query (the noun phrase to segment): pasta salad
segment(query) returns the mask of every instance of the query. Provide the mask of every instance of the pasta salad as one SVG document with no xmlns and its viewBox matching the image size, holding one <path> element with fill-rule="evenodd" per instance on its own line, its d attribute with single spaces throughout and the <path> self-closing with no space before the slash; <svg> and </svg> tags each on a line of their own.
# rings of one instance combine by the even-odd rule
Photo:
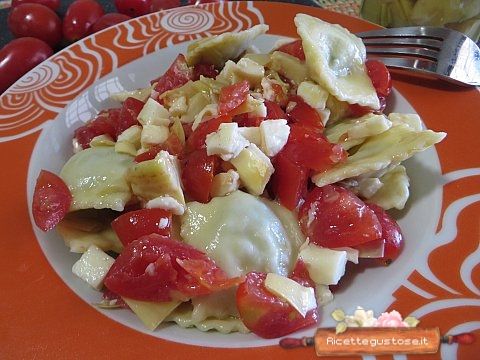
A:
<svg viewBox="0 0 480 360">
<path fill-rule="evenodd" d="M 82 254 L 71 271 L 99 292 L 99 306 L 107 308 L 129 308 L 152 332 L 162 323 L 174 322 L 181 326 L 224 332 L 252 332 L 264 338 L 276 338 L 317 323 L 322 306 L 333 299 L 331 288 L 339 285 L 348 263 L 389 264 L 400 255 L 404 239 L 397 223 L 386 210 L 404 208 L 409 196 L 409 180 L 403 161 L 441 141 L 446 134 L 425 129 L 417 114 L 384 113 L 392 85 L 388 70 L 380 61 L 367 59 L 363 41 L 342 27 L 301 13 L 294 17 L 299 39 L 278 43 L 269 53 L 259 53 L 253 46 L 255 39 L 268 31 L 268 25 L 257 25 L 247 30 L 210 37 L 191 43 L 186 54 L 179 54 L 167 71 L 144 88 L 111 95 L 121 106 L 104 110 L 73 133 L 73 155 L 57 175 L 43 169 L 37 180 L 32 206 L 35 223 L 45 232 L 55 228 L 72 252 Z"/>
</svg>

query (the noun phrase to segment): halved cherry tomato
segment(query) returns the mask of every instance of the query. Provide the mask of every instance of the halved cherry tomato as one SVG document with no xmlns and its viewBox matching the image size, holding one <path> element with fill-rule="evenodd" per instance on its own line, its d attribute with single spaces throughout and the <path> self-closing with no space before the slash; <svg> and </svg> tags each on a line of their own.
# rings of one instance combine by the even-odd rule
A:
<svg viewBox="0 0 480 360">
<path fill-rule="evenodd" d="M 291 160 L 298 165 L 317 171 L 324 171 L 330 168 L 336 164 L 346 159 L 347 155 L 341 145 L 330 143 L 320 132 L 318 128 L 305 127 L 298 124 L 292 124 L 290 127 L 290 133 L 288 141 L 282 152 Z"/>
<path fill-rule="evenodd" d="M 186 148 L 187 152 L 203 148 L 205 147 L 206 136 L 211 133 L 217 131 L 221 123 L 230 123 L 233 119 L 229 116 L 220 116 L 215 118 L 211 119 L 200 124 L 188 137 L 186 143 Z"/>
<path fill-rule="evenodd" d="M 315 283 L 311 278 L 305 263 L 304 262 L 300 257 L 296 262 L 293 270 L 289 277 L 291 279 L 302 285 L 307 287 L 311 287 L 315 288 L 316 284 Z"/>
<path fill-rule="evenodd" d="M 112 139 L 116 140 L 118 135 L 128 128 L 138 123 L 137 117 L 144 105 L 143 101 L 130 97 L 123 102 L 121 109 L 110 109 L 100 112 L 97 117 L 74 131 L 74 136 L 82 147 L 84 150 L 90 146 L 90 142 L 94 137 L 105 134 L 109 135 Z"/>
<path fill-rule="evenodd" d="M 242 114 L 236 115 L 232 121 L 237 122 L 239 127 L 258 127 L 264 119 L 263 117 L 249 116 L 249 114 L 248 113 L 244 113 Z"/>
<path fill-rule="evenodd" d="M 278 48 L 277 51 L 280 51 L 296 57 L 302 61 L 305 61 L 305 56 L 301 39 L 299 39 L 283 45 Z"/>
<path fill-rule="evenodd" d="M 68 7 L 63 20 L 63 37 L 70 42 L 76 41 L 88 35 L 91 27 L 98 19 L 104 15 L 104 11 L 101 5 L 96 0 L 76 0 Z"/>
<path fill-rule="evenodd" d="M 244 80 L 240 82 L 232 85 L 223 87 L 220 92 L 219 99 L 219 114 L 224 115 L 228 114 L 231 111 L 239 107 L 242 103 L 246 101 L 249 91 L 249 85 L 248 81 Z"/>
<path fill-rule="evenodd" d="M 61 178 L 53 173 L 45 170 L 42 170 L 38 176 L 34 192 L 32 206 L 32 211 L 34 220 L 37 226 L 44 231 L 47 231 L 52 229 L 62 220 L 69 210 L 72 200 L 72 196 L 67 186 Z"/>
<path fill-rule="evenodd" d="M 283 336 L 291 333 L 303 328 L 316 324 L 318 315 L 316 309 L 309 311 L 304 318 L 299 312 L 288 303 L 268 291 L 264 285 L 266 274 L 257 272 L 249 272 L 246 277 L 245 282 L 239 285 L 236 297 L 238 310 L 243 323 L 250 330 L 257 335 L 266 338 L 274 338 Z"/>
<path fill-rule="evenodd" d="M 95 33 L 97 32 L 105 29 L 112 26 L 128 20 L 132 18 L 131 17 L 127 15 L 118 13 L 108 13 L 106 14 L 105 14 L 101 17 L 91 26 L 90 31 L 91 33 Z"/>
<path fill-rule="evenodd" d="M 169 68 L 161 77 L 157 79 L 152 81 L 152 83 L 157 82 L 154 90 L 160 95 L 169 90 L 177 88 L 185 84 L 192 79 L 192 71 L 189 67 L 183 54 L 179 54 Z"/>
<path fill-rule="evenodd" d="M 11 8 L 12 7 L 13 8 L 19 5 L 29 3 L 33 3 L 45 5 L 54 11 L 58 10 L 60 6 L 60 0 L 12 0 Z"/>
<path fill-rule="evenodd" d="M 218 70 L 216 70 L 214 65 L 213 64 L 209 64 L 199 63 L 194 66 L 192 80 L 195 81 L 200 79 L 200 75 L 208 78 L 215 78 L 218 74 Z"/>
<path fill-rule="evenodd" d="M 114 2 L 118 12 L 132 17 L 136 17 L 148 14 L 151 10 L 152 0 L 115 0 Z"/>
<path fill-rule="evenodd" d="M 273 185 L 273 191 L 281 204 L 290 210 L 294 210 L 298 204 L 300 200 L 307 192 L 307 187 L 309 171 L 304 167 L 297 165 L 292 161 L 288 157 L 282 150 L 273 160 L 275 171 L 272 177 Z"/>
<path fill-rule="evenodd" d="M 0 50 L 0 94 L 6 90 L 19 79 L 19 78 L 52 55 L 53 51 L 48 44 L 41 40 L 31 37 L 24 37 L 22 38 L 14 39 L 2 48 Z"/>
<path fill-rule="evenodd" d="M 272 101 L 266 100 L 265 99 L 264 104 L 265 105 L 267 110 L 267 114 L 266 119 L 287 119 L 287 117 L 285 113 L 279 105 Z"/>
<path fill-rule="evenodd" d="M 208 156 L 205 148 L 199 150 L 195 150 L 186 157 L 182 173 L 182 181 L 185 192 L 192 200 L 204 203 L 207 203 L 210 199 L 210 193 L 214 176 L 219 165 L 219 158 L 216 156 Z"/>
<path fill-rule="evenodd" d="M 322 120 L 318 112 L 304 101 L 299 96 L 295 96 L 289 100 L 296 102 L 296 104 L 287 114 L 291 122 L 300 124 L 306 126 L 316 128 L 322 131 L 324 127 L 322 121 Z"/>
<path fill-rule="evenodd" d="M 129 97 L 123 102 L 121 110 L 119 114 L 118 122 L 115 124 L 116 132 L 116 136 L 120 135 L 123 131 L 134 125 L 138 124 L 137 118 L 145 103 L 133 97 Z"/>
<path fill-rule="evenodd" d="M 166 141 L 161 144 L 155 145 L 145 152 L 140 154 L 135 157 L 135 160 L 137 163 L 140 162 L 154 159 L 159 152 L 163 150 L 168 152 L 172 155 L 179 156 L 183 153 L 183 146 L 181 142 L 178 137 L 174 134 L 170 134 Z"/>
<path fill-rule="evenodd" d="M 394 261 L 399 255 L 404 246 L 404 242 L 403 235 L 399 226 L 395 220 L 382 208 L 376 204 L 366 203 L 367 207 L 373 211 L 376 215 L 381 225 L 382 229 L 382 233 L 381 237 L 384 241 L 384 254 L 383 258 L 376 259 L 383 265 L 388 265 Z"/>
<path fill-rule="evenodd" d="M 37 38 L 42 40 L 49 44 L 53 49 L 62 39 L 62 23 L 58 15 L 51 9 L 45 5 L 33 3 L 25 3 L 12 8 L 8 17 L 8 27 L 14 36 L 18 38 L 29 36 Z"/>
<path fill-rule="evenodd" d="M 225 272 L 221 269 L 206 255 L 188 244 L 156 234 L 150 234 L 128 244 L 117 258 L 107 274 L 104 283 L 107 288 L 114 293 L 127 298 L 146 301 L 163 302 L 174 300 L 186 300 L 192 297 L 203 295 L 228 288 L 238 283 L 240 279 L 229 279 Z"/>
<path fill-rule="evenodd" d="M 182 6 L 181 1 L 182 0 L 152 0 L 150 10 L 151 12 L 155 12 L 159 11 L 173 8 Z"/>
<path fill-rule="evenodd" d="M 311 243 L 321 246 L 331 248 L 354 246 L 378 239 L 382 236 L 382 227 L 375 213 L 360 199 L 350 191 L 342 187 L 335 185 L 327 185 L 320 188 L 316 187 L 309 193 L 300 209 L 298 216 L 302 230 L 309 239 Z"/>
<path fill-rule="evenodd" d="M 118 236 L 123 245 L 125 246 L 143 236 L 155 233 L 160 235 L 169 237 L 171 230 L 172 214 L 167 210 L 152 208 L 154 209 L 142 209 L 125 213 L 121 215 L 111 222 L 111 226 Z"/>
</svg>

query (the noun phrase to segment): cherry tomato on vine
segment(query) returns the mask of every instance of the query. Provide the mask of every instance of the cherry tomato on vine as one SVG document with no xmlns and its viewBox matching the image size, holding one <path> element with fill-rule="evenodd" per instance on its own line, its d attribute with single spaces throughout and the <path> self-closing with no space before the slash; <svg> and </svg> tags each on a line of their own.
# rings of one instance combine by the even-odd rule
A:
<svg viewBox="0 0 480 360">
<path fill-rule="evenodd" d="M 30 36 L 44 41 L 54 48 L 62 39 L 62 23 L 58 15 L 48 7 L 44 5 L 32 3 L 25 3 L 15 7 L 10 11 L 7 22 L 8 22 L 8 26 L 13 35 L 18 38 L 23 37 Z"/>
<path fill-rule="evenodd" d="M 66 40 L 73 42 L 78 40 L 88 35 L 90 32 L 92 25 L 104 15 L 104 11 L 101 5 L 96 0 L 75 0 L 68 8 L 63 21 L 63 35 Z"/>
<path fill-rule="evenodd" d="M 114 2 L 118 12 L 127 15 L 134 17 L 145 15 L 151 12 L 152 0 L 115 0 Z"/>
<path fill-rule="evenodd" d="M 45 5 L 54 11 L 58 10 L 60 6 L 60 0 L 13 0 L 11 6 L 13 8 L 19 5 L 29 3 L 33 3 Z"/>
<path fill-rule="evenodd" d="M 109 13 L 105 14 L 101 17 L 91 26 L 90 31 L 91 33 L 95 33 L 102 30 L 117 24 L 128 20 L 132 18 L 131 17 L 127 15 L 118 13 Z"/>
<path fill-rule="evenodd" d="M 53 54 L 53 51 L 48 44 L 41 40 L 31 37 L 23 37 L 12 41 L 3 47 L 0 51 L 0 94 L 2 93 L 17 80 L 23 75 L 37 65 L 45 60 Z"/>
</svg>

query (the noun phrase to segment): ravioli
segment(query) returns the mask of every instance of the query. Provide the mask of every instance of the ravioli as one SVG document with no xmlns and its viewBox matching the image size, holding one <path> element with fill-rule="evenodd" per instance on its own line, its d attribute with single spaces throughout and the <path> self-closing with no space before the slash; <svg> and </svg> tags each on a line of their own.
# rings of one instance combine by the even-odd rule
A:
<svg viewBox="0 0 480 360">
<path fill-rule="evenodd" d="M 194 65 L 198 63 L 206 63 L 213 64 L 218 68 L 223 67 L 226 61 L 235 59 L 241 55 L 248 47 L 252 45 L 253 40 L 260 35 L 266 33 L 270 27 L 264 24 L 260 24 L 249 29 L 234 33 L 233 31 L 199 40 L 189 45 L 186 58 L 189 65 Z"/>
<path fill-rule="evenodd" d="M 256 197 L 241 191 L 236 191 L 227 196 L 214 198 L 207 204 L 193 202 L 187 203 L 187 209 L 182 218 L 181 235 L 185 242 L 204 252 L 209 256 L 231 277 L 244 275 L 251 271 L 271 272 L 282 275 L 287 276 L 296 259 L 292 256 L 293 248 L 297 246 L 296 238 L 291 240 L 281 221 L 269 207 Z"/>
<path fill-rule="evenodd" d="M 321 20 L 305 14 L 297 14 L 295 18 L 298 33 L 301 38 L 305 54 L 306 62 L 310 77 L 327 90 L 339 100 L 352 104 L 356 103 L 374 109 L 379 109 L 380 105 L 376 92 L 368 75 L 365 67 L 366 51 L 362 40 L 351 33 L 340 25 L 327 23 Z"/>
<path fill-rule="evenodd" d="M 390 165 L 396 165 L 412 156 L 416 153 L 422 151 L 435 144 L 441 141 L 446 135 L 445 133 L 428 130 L 422 131 L 416 131 L 406 124 L 402 124 L 391 128 L 383 133 L 368 138 L 359 148 L 356 153 L 348 157 L 346 161 L 337 165 L 326 171 L 313 175 L 312 180 L 316 185 L 320 187 L 350 178 L 387 168 Z"/>
<path fill-rule="evenodd" d="M 70 211 L 92 208 L 97 209 L 102 209 L 107 208 L 118 211 L 123 211 L 125 205 L 130 199 L 132 195 L 130 187 L 125 178 L 128 169 L 133 163 L 133 157 L 129 155 L 115 152 L 114 146 L 88 148 L 78 152 L 69 159 L 60 172 L 60 176 L 69 188 L 73 198 Z"/>
<path fill-rule="evenodd" d="M 344 120 L 326 128 L 324 133 L 330 142 L 340 144 L 346 150 L 361 143 L 368 137 L 380 134 L 392 127 L 392 122 L 383 115 L 378 115 L 369 113 L 361 117 L 353 119 Z"/>
</svg>

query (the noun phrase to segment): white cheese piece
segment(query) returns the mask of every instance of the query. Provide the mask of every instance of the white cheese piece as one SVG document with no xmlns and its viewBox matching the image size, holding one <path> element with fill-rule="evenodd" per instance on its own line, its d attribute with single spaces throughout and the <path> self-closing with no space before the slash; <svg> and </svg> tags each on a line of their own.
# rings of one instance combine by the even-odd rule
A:
<svg viewBox="0 0 480 360">
<path fill-rule="evenodd" d="M 315 290 L 315 294 L 318 306 L 323 306 L 333 301 L 334 296 L 327 285 L 316 285 Z"/>
<path fill-rule="evenodd" d="M 175 215 L 183 215 L 186 207 L 174 198 L 170 196 L 160 196 L 148 201 L 145 207 L 149 209 L 154 208 L 158 208 L 166 210 L 171 212 Z"/>
<path fill-rule="evenodd" d="M 206 204 L 191 202 L 187 204 L 187 209 L 181 220 L 181 237 L 187 243 L 204 252 L 211 258 L 226 272 L 229 277 L 242 276 L 251 271 L 271 272 L 286 276 L 292 268 L 295 260 L 291 255 L 296 239 L 290 239 L 282 223 L 272 210 L 255 196 L 240 191 L 236 191 L 231 194 L 223 197 L 216 197 Z"/>
<path fill-rule="evenodd" d="M 219 74 L 216 79 L 224 82 L 230 84 L 234 84 L 242 81 L 246 79 L 253 88 L 259 85 L 265 73 L 264 67 L 256 62 L 248 58 L 242 58 L 236 63 L 230 60 L 226 62 L 226 63 L 222 70 Z"/>
<path fill-rule="evenodd" d="M 309 76 L 339 100 L 353 104 L 355 103 L 375 109 L 379 109 L 380 105 L 376 92 L 368 75 L 365 67 L 366 51 L 362 40 L 354 35 L 344 28 L 336 24 L 330 24 L 319 19 L 305 14 L 296 14 L 295 21 L 297 31 L 301 38 L 305 55 Z"/>
<path fill-rule="evenodd" d="M 228 172 L 218 173 L 220 174 L 215 175 L 213 179 L 211 189 L 211 193 L 210 191 L 212 197 L 223 196 L 227 195 L 239 189 L 240 185 L 239 175 L 236 171 L 232 170 L 228 170 Z"/>
<path fill-rule="evenodd" d="M 317 304 L 315 296 L 314 289 L 310 287 L 305 287 L 291 279 L 272 273 L 268 273 L 264 282 L 266 289 L 286 301 L 300 313 L 304 318 L 309 311 L 317 308 Z"/>
<path fill-rule="evenodd" d="M 363 178 L 365 179 L 360 179 L 358 182 L 358 186 L 354 191 L 363 198 L 370 199 L 383 185 L 379 178 Z"/>
<path fill-rule="evenodd" d="M 155 83 L 151 86 L 146 88 L 131 90 L 133 91 L 124 91 L 110 95 L 110 98 L 116 101 L 123 102 L 128 98 L 131 97 L 144 102 L 150 97 L 151 93 L 155 86 Z"/>
<path fill-rule="evenodd" d="M 159 303 L 144 301 L 135 300 L 123 297 L 123 299 L 134 313 L 135 313 L 148 329 L 152 331 L 156 329 L 160 323 L 164 321 L 167 316 L 171 314 L 173 310 L 182 303 L 179 301 L 163 302 Z"/>
<path fill-rule="evenodd" d="M 343 247 L 339 248 L 335 248 L 332 250 L 340 251 L 344 251 L 348 254 L 346 254 L 347 258 L 347 261 L 353 262 L 354 264 L 358 264 L 359 252 L 359 250 L 354 248 L 348 247 Z"/>
<path fill-rule="evenodd" d="M 287 142 L 290 132 L 290 128 L 287 124 L 287 120 L 281 119 L 275 120 L 266 120 L 262 121 L 259 127 L 261 135 L 261 149 L 267 156 L 271 157 L 275 156 L 279 152 L 280 152 Z"/>
<path fill-rule="evenodd" d="M 168 110 L 164 108 L 161 104 L 152 98 L 148 98 L 147 102 L 145 104 L 139 114 L 137 118 L 139 122 L 143 125 L 151 124 L 152 125 L 159 125 L 168 126 L 170 123 L 169 114 Z"/>
<path fill-rule="evenodd" d="M 328 285 L 336 285 L 340 279 L 345 273 L 345 268 L 347 261 L 347 255 L 346 251 L 338 251 L 320 247 L 313 244 L 310 244 L 301 250 L 299 256 L 302 259 L 306 266 L 311 279 L 317 284 Z"/>
<path fill-rule="evenodd" d="M 141 148 L 148 148 L 152 146 L 152 145 L 161 144 L 167 140 L 170 134 L 168 126 L 161 126 L 149 124 L 144 124 L 141 134 Z"/>
<path fill-rule="evenodd" d="M 205 142 L 208 155 L 218 155 L 225 161 L 231 160 L 233 158 L 238 156 L 243 149 L 249 145 L 249 142 L 238 132 L 238 124 L 234 122 L 230 123 L 222 123 L 216 132 L 207 135 Z"/>
<path fill-rule="evenodd" d="M 264 191 L 265 187 L 274 171 L 274 168 L 270 160 L 255 144 L 252 143 L 241 151 L 237 157 L 231 159 L 230 161 L 240 175 L 240 179 L 242 183 L 251 194 L 256 195 L 261 195 Z"/>
<path fill-rule="evenodd" d="M 326 104 L 329 94 L 325 89 L 311 81 L 305 81 L 300 83 L 297 90 L 297 95 L 301 97 L 305 102 L 313 108 L 321 110 L 325 109 Z"/>
<path fill-rule="evenodd" d="M 401 210 L 403 209 L 409 197 L 409 179 L 404 166 L 398 165 L 384 174 L 379 180 L 382 184 L 382 187 L 377 190 L 373 195 L 368 198 L 369 202 L 372 202 L 380 206 L 386 210 L 393 208 Z"/>
<path fill-rule="evenodd" d="M 117 141 L 127 141 L 131 143 L 139 146 L 140 144 L 141 135 L 142 131 L 142 127 L 138 125 L 133 125 L 125 130 L 117 137 Z"/>
<path fill-rule="evenodd" d="M 110 136 L 106 134 L 102 134 L 102 135 L 95 136 L 90 142 L 90 147 L 110 146 L 115 146 L 115 143 L 111 136 Z"/>
<path fill-rule="evenodd" d="M 77 276 L 86 282 L 95 289 L 99 290 L 103 287 L 103 282 L 110 268 L 113 264 L 115 260 L 95 245 L 91 245 L 88 249 L 72 267 L 72 272 Z"/>
<path fill-rule="evenodd" d="M 259 147 L 261 146 L 261 137 L 260 128 L 258 127 L 238 127 L 238 132 L 246 139 L 251 143 L 253 143 Z"/>
</svg>

